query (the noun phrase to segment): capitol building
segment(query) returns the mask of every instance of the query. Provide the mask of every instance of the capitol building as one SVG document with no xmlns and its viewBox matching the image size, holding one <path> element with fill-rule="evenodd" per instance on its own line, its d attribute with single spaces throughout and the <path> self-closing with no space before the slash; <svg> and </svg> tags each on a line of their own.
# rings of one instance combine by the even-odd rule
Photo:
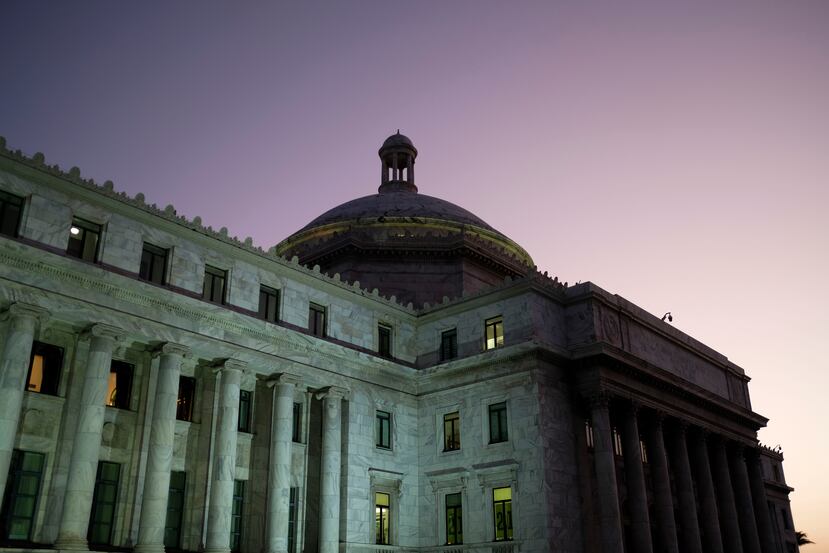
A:
<svg viewBox="0 0 829 553">
<path fill-rule="evenodd" d="M 0 551 L 99 551 L 241 553 L 789 553 L 797 550 L 781 451 L 760 445 L 756 434 L 768 421 L 752 409 L 746 372 L 727 358 L 629 301 L 590 282 L 570 285 L 537 270 L 529 253 L 507 236 L 458 205 L 421 193 L 415 182 L 416 147 L 399 132 L 382 143 L 378 192 L 332 208 L 268 251 L 154 203 L 84 178 L 76 167 L 68 171 L 0 144 Z M 424 191 L 439 189 L 436 183 L 419 183 Z"/>
</svg>

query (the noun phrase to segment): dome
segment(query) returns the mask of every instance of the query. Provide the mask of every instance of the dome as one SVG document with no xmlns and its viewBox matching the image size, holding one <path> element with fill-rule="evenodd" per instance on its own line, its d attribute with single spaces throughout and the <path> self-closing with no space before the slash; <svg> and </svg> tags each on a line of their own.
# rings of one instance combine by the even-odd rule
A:
<svg viewBox="0 0 829 553">
<path fill-rule="evenodd" d="M 389 136 L 383 143 L 380 149 L 382 151 L 388 148 L 394 148 L 404 146 L 412 149 L 416 151 L 413 143 L 410 138 L 404 135 L 400 134 L 399 129 L 396 134 Z"/>
</svg>

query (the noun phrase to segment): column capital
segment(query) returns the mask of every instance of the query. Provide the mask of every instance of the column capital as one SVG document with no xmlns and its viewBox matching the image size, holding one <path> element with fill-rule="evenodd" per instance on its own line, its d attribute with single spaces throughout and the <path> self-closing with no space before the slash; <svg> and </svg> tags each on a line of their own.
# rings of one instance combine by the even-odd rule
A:
<svg viewBox="0 0 829 553">
<path fill-rule="evenodd" d="M 302 383 L 302 378 L 290 373 L 277 373 L 266 376 L 263 380 L 267 387 L 274 387 L 278 385 L 290 385 L 297 386 Z"/>
<path fill-rule="evenodd" d="M 350 392 L 346 389 L 341 387 L 335 386 L 329 386 L 316 390 L 314 393 L 315 398 L 319 400 L 324 399 L 343 399 L 347 398 Z"/>
<path fill-rule="evenodd" d="M 212 369 L 214 373 L 225 371 L 237 371 L 242 374 L 247 368 L 247 362 L 231 358 L 217 360 L 213 365 Z"/>
<path fill-rule="evenodd" d="M 120 328 L 110 325 L 102 323 L 91 324 L 82 334 L 82 337 L 87 339 L 96 338 L 106 338 L 118 342 L 122 341 L 125 337 L 125 332 Z"/>
<path fill-rule="evenodd" d="M 192 354 L 190 348 L 186 346 L 172 342 L 165 342 L 156 347 L 153 352 L 153 356 L 155 357 L 166 354 L 169 355 L 176 355 L 185 358 L 189 358 Z"/>
<path fill-rule="evenodd" d="M 44 308 L 31 304 L 20 302 L 16 302 L 9 305 L 2 315 L 3 321 L 7 318 L 12 319 L 20 318 L 33 319 L 37 322 L 43 322 L 49 317 L 49 311 Z"/>
</svg>

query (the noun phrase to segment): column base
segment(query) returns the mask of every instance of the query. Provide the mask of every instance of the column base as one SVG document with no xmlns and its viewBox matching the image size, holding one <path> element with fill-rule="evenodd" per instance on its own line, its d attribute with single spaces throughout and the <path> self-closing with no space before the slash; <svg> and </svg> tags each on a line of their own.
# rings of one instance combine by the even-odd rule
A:
<svg viewBox="0 0 829 553">
<path fill-rule="evenodd" d="M 206 547 L 204 551 L 204 553 L 231 553 L 230 547 L 214 548 L 210 547 Z"/>
<path fill-rule="evenodd" d="M 89 551 L 87 540 L 83 537 L 73 536 L 59 536 L 53 545 L 54 549 L 72 551 Z"/>
<path fill-rule="evenodd" d="M 165 548 L 163 544 L 136 544 L 133 550 L 136 553 L 165 553 Z"/>
</svg>

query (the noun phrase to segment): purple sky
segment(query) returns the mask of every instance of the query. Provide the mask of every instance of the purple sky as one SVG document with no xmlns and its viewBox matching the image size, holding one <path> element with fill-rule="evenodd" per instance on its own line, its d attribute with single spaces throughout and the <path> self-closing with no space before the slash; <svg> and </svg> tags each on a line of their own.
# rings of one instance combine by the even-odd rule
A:
<svg viewBox="0 0 829 553">
<path fill-rule="evenodd" d="M 525 246 L 540 268 L 571 282 L 590 280 L 658 315 L 672 310 L 675 326 L 727 355 L 750 373 L 754 409 L 772 420 L 760 437 L 767 445 L 783 444 L 796 524 L 816 541 L 810 553 L 829 553 L 829 481 L 823 468 L 828 457 L 829 297 L 825 284 L 829 267 L 829 1 L 651 2 L 355 2 L 260 4 L 233 2 L 6 2 L 0 13 L 0 131 L 12 148 L 45 153 L 47 162 L 80 167 L 84 176 L 114 180 L 116 189 L 144 193 L 150 203 L 174 204 L 179 212 L 269 247 L 334 205 L 376 191 L 379 179 L 378 145 L 399 127 L 418 147 L 417 183 L 421 191 L 460 204 Z"/>
</svg>

